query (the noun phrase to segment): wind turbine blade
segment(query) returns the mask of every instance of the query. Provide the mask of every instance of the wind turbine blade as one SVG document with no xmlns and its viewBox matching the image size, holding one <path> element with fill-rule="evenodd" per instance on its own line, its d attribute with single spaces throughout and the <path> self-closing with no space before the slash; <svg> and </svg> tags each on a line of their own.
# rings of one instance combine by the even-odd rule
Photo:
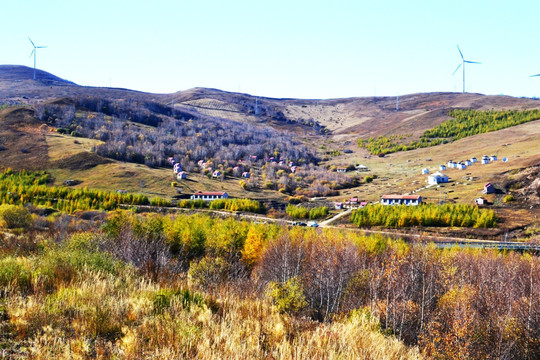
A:
<svg viewBox="0 0 540 360">
<path fill-rule="evenodd" d="M 452 74 L 453 75 L 457 72 L 462 65 L 463 64 L 459 64 L 458 66 Z"/>
<path fill-rule="evenodd" d="M 457 45 L 458 50 L 462 59 L 463 61 L 464 59 L 464 57 L 459 47 L 459 45 Z"/>
<path fill-rule="evenodd" d="M 35 48 L 47 48 L 47 46 L 38 46 Z"/>
<path fill-rule="evenodd" d="M 28 37 L 29 40 L 34 48 L 36 47 L 32 40 Z"/>
<path fill-rule="evenodd" d="M 472 61 L 464 60 L 465 63 L 477 64 L 481 64 L 481 62 L 476 62 Z"/>
<path fill-rule="evenodd" d="M 31 56 L 33 55 L 35 51 L 35 47 L 31 52 L 29 57 L 33 57 Z"/>
<path fill-rule="evenodd" d="M 537 74 L 529 76 L 530 77 L 539 77 L 540 75 L 540 74 Z"/>
</svg>

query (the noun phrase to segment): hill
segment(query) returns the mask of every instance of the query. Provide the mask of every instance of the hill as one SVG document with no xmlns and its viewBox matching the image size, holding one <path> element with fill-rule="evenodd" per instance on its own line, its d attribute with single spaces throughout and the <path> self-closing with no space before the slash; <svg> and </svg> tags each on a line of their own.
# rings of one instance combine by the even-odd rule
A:
<svg viewBox="0 0 540 360">
<path fill-rule="evenodd" d="M 359 137 L 365 137 L 394 134 L 410 134 L 417 136 L 448 119 L 449 109 L 462 108 L 483 110 L 518 109 L 540 108 L 540 100 L 505 96 L 488 96 L 480 94 L 458 93 L 427 93 L 406 95 L 399 98 L 399 111 L 396 111 L 396 97 L 365 97 L 334 99 L 307 99 L 271 98 L 205 88 L 195 88 L 171 94 L 153 94 L 124 89 L 80 86 L 38 69 L 38 81 L 32 81 L 33 68 L 11 65 L 0 65 L 0 97 L 5 104 L 34 104 L 61 98 L 90 97 L 121 101 L 156 102 L 180 114 L 203 117 L 208 116 L 250 123 L 270 125 L 280 130 L 294 130 L 299 131 L 310 129 L 320 130 L 325 129 L 339 139 L 355 139 Z"/>
<path fill-rule="evenodd" d="M 283 201 L 287 195 L 314 197 L 328 197 L 332 200 L 344 200 L 353 195 L 376 202 L 382 194 L 419 191 L 429 202 L 437 202 L 441 193 L 435 188 L 424 189 L 425 179 L 419 171 L 426 166 L 433 171 L 446 161 L 495 154 L 510 160 L 460 173 L 449 174 L 453 181 L 446 194 L 449 201 L 470 203 L 479 195 L 484 182 L 493 182 L 503 190 L 517 173 L 538 163 L 540 129 L 536 121 L 502 130 L 470 137 L 445 145 L 393 154 L 384 158 L 373 157 L 356 145 L 355 139 L 381 135 L 406 135 L 409 140 L 447 120 L 450 109 L 527 109 L 540 107 L 539 100 L 475 94 L 447 93 L 412 94 L 400 97 L 400 110 L 395 111 L 396 97 L 315 100 L 266 98 L 214 89 L 196 88 L 169 94 L 153 94 L 122 89 L 82 87 L 49 74 L 52 80 L 48 84 L 30 79 L 33 69 L 13 66 L 0 66 L 0 96 L 4 105 L 19 104 L 25 107 L 4 109 L 0 114 L 0 144 L 3 156 L 0 167 L 46 169 L 54 176 L 56 186 L 67 180 L 78 180 L 81 186 L 110 190 L 124 189 L 149 195 L 172 196 L 178 193 L 170 182 L 176 182 L 185 195 L 199 190 L 227 191 L 231 196 Z M 516 203 L 502 205 L 503 194 L 488 199 L 504 208 L 535 206 L 530 195 L 515 193 Z M 336 173 L 335 168 L 363 163 L 371 170 L 366 173 Z M 177 181 L 168 162 L 167 157 L 173 157 L 187 173 L 187 178 Z M 362 180 L 375 175 L 379 178 L 372 182 Z M 296 171 L 289 166 L 289 161 L 299 166 Z M 534 214 L 521 217 L 530 222 Z M 251 178 L 243 178 L 242 173 L 249 173 Z M 529 184 L 521 183 L 520 188 L 528 188 Z M 211 176 L 217 170 L 220 175 Z"/>
</svg>

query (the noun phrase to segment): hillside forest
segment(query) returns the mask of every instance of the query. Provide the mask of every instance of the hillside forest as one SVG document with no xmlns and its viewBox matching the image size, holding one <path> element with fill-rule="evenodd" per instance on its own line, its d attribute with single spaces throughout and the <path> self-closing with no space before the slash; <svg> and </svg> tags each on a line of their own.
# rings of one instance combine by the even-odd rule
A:
<svg viewBox="0 0 540 360">
<path fill-rule="evenodd" d="M 251 172 L 252 176 L 246 180 L 245 189 L 271 189 L 293 194 L 324 196 L 335 193 L 338 189 L 354 186 L 358 180 L 345 174 L 331 172 L 317 165 L 320 160 L 315 151 L 295 139 L 295 134 L 276 130 L 269 126 L 252 125 L 227 119 L 177 112 L 170 108 L 154 102 L 112 101 L 87 96 L 64 101 L 35 105 L 36 116 L 46 124 L 55 127 L 58 132 L 101 141 L 93 150 L 103 157 L 124 161 L 144 164 L 152 167 L 169 166 L 168 158 L 172 158 L 181 165 L 184 171 L 200 173 L 209 176 L 217 169 L 227 176 L 238 176 L 245 172 Z M 297 172 L 296 165 L 301 165 Z"/>
</svg>

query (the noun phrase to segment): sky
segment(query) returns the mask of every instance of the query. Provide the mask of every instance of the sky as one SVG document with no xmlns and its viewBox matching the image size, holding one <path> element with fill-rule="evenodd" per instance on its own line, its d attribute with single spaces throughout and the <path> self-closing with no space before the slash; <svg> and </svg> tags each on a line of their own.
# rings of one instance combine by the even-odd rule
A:
<svg viewBox="0 0 540 360">
<path fill-rule="evenodd" d="M 329 98 L 368 96 L 392 96 L 423 92 L 460 92 L 462 88 L 462 72 L 452 74 L 461 61 L 457 47 L 458 43 L 467 60 L 482 62 L 466 66 L 466 92 L 532 97 L 540 97 L 540 77 L 528 77 L 540 73 L 540 1 L 536 0 L 469 0 L 383 1 L 261 0 L 257 1 L 187 0 L 168 1 L 80 0 L 0 0 L 0 63 L 33 66 L 29 37 L 38 45 L 48 46 L 37 53 L 37 68 L 84 86 L 111 86 L 157 93 L 169 93 L 196 87 L 207 87 L 268 97 Z"/>
</svg>

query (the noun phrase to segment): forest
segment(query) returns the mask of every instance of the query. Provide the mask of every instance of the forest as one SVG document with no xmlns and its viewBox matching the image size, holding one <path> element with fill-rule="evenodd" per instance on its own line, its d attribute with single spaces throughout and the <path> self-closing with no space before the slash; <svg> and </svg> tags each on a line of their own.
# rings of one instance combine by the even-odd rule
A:
<svg viewBox="0 0 540 360">
<path fill-rule="evenodd" d="M 42 358 L 222 358 L 249 358 L 300 359 L 329 358 L 538 359 L 540 348 L 540 262 L 536 255 L 489 250 L 445 249 L 349 231 L 288 228 L 199 215 L 139 215 L 126 211 L 109 213 L 101 226 L 93 222 L 90 229 L 70 215 L 62 215 L 50 224 L 48 233 L 35 233 L 30 223 L 18 236 L 0 233 L 0 272 L 2 348 L 11 356 Z"/>
<path fill-rule="evenodd" d="M 275 130 L 267 126 L 257 126 L 220 118 L 202 117 L 181 113 L 172 113 L 171 109 L 156 103 L 108 103 L 101 99 L 75 99 L 75 104 L 65 105 L 55 104 L 37 105 L 40 120 L 53 125 L 61 131 L 72 135 L 101 140 L 105 143 L 96 146 L 96 152 L 103 156 L 124 161 L 142 163 L 151 166 L 166 166 L 168 157 L 172 156 L 189 172 L 193 170 L 200 159 L 206 161 L 212 159 L 215 164 L 235 166 L 239 160 L 250 161 L 255 156 L 259 161 L 272 157 L 277 157 L 299 163 L 317 162 L 317 158 L 314 153 L 293 139 L 292 135 Z"/>
<path fill-rule="evenodd" d="M 409 136 L 400 135 L 380 136 L 376 138 L 362 139 L 357 140 L 359 147 L 366 149 L 371 153 L 377 155 L 428 147 L 446 143 L 461 139 L 466 137 L 503 129 L 540 119 L 540 109 L 528 110 L 484 111 L 465 109 L 454 109 L 449 111 L 448 115 L 453 118 L 425 131 L 419 140 L 415 140 L 407 143 L 402 141 Z"/>
<path fill-rule="evenodd" d="M 109 101 L 96 98 L 76 98 L 67 103 L 54 103 L 35 106 L 37 117 L 42 121 L 55 127 L 58 132 L 102 141 L 92 150 L 101 156 L 122 161 L 145 164 L 153 167 L 170 166 L 168 158 L 172 157 L 188 173 L 197 172 L 211 176 L 213 170 L 219 169 L 227 176 L 238 176 L 243 172 L 261 173 L 261 178 L 255 176 L 245 181 L 244 188 L 248 190 L 263 188 L 312 196 L 324 196 L 336 194 L 339 189 L 354 186 L 358 181 L 349 175 L 332 173 L 317 165 L 320 159 L 314 150 L 295 139 L 295 135 L 286 131 L 278 131 L 267 125 L 249 124 L 230 120 L 174 111 L 170 108 L 156 103 Z M 289 162 L 299 166 L 297 173 L 292 171 Z"/>
</svg>

